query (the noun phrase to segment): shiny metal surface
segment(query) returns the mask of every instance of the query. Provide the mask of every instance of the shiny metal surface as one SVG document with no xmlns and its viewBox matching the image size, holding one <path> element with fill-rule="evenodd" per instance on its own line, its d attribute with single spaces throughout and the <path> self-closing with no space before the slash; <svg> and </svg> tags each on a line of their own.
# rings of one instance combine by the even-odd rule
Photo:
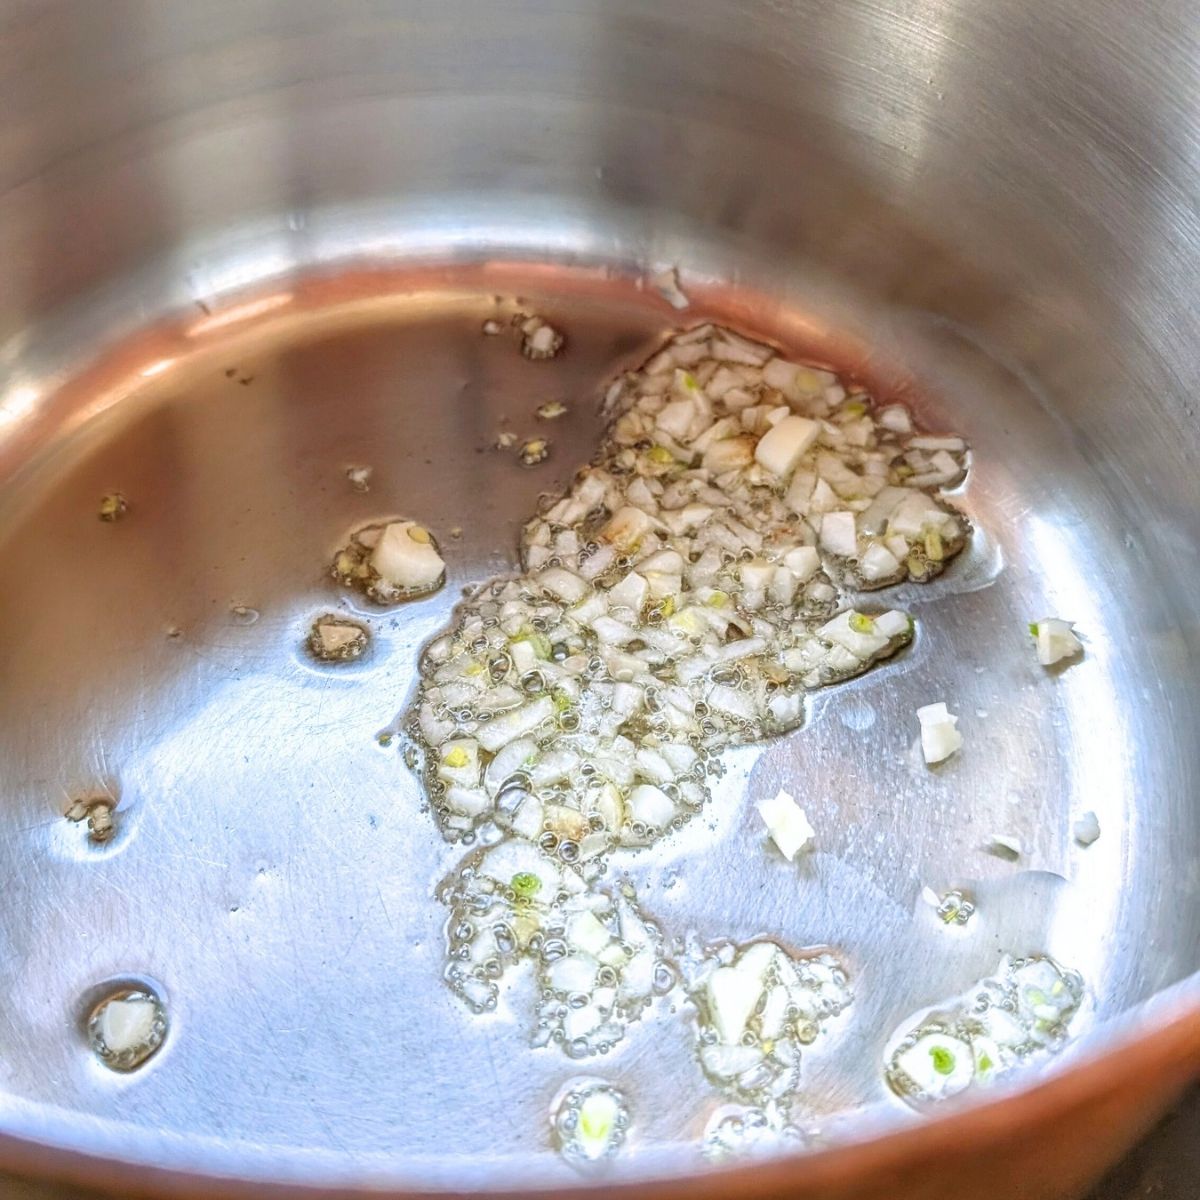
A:
<svg viewBox="0 0 1200 1200">
<path fill-rule="evenodd" d="M 835 943 L 850 959 L 859 997 L 842 1030 L 806 1061 L 812 1125 L 858 1148 L 755 1174 L 739 1186 L 835 1196 L 959 1195 L 973 1166 L 947 1149 L 964 1141 L 981 1165 L 1041 1131 L 1108 1129 L 1104 1151 L 1056 1152 L 1022 1194 L 1054 1196 L 1096 1175 L 1200 1058 L 1200 839 L 1196 595 L 1200 496 L 1196 426 L 1196 30 L 1188 7 L 995 3 L 492 4 L 10 3 L 0 38 L 7 120 L 0 134 L 0 366 L 0 540 L 8 573 L 0 598 L 0 876 L 6 880 L 0 923 L 0 1145 L 14 1167 L 88 1179 L 94 1168 L 39 1145 L 131 1163 L 110 1177 L 127 1192 L 139 1166 L 338 1186 L 562 1188 L 575 1179 L 548 1153 L 545 1108 L 572 1065 L 527 1049 L 510 1019 L 470 1022 L 441 984 L 437 882 L 453 863 L 397 754 L 374 740 L 406 702 L 419 645 L 442 624 L 462 585 L 513 566 L 518 523 L 591 452 L 598 388 L 681 319 L 643 283 L 649 268 L 680 263 L 693 309 L 851 367 L 972 441 L 975 468 L 960 501 L 981 530 L 967 563 L 911 593 L 924 633 L 904 660 L 821 697 L 809 729 L 736 759 L 709 813 L 661 851 L 628 860 L 649 911 L 670 931 Z M 916 1130 L 879 1085 L 881 1044 L 901 1018 L 990 970 L 1002 950 L 1050 952 L 1083 971 L 1092 992 L 1080 1065 L 1043 1090 Z M 299 650 L 310 617 L 348 603 L 322 575 L 338 540 L 357 523 L 400 513 L 465 533 L 447 548 L 450 584 L 434 601 L 371 617 L 370 657 L 348 668 L 315 669 Z M 616 1177 L 678 1176 L 699 1169 L 693 1142 L 713 1106 L 680 1021 L 642 1025 L 603 1065 L 632 1093 L 636 1135 Z M 80 1016 L 98 984 L 134 978 L 157 985 L 173 1017 L 167 1045 L 142 1072 L 116 1078 L 88 1057 Z M 746 796 L 784 781 L 803 797 L 821 843 L 800 879 L 764 861 Z M 569 333 L 563 358 L 535 365 L 478 331 L 496 296 L 537 306 Z M 503 418 L 520 431 L 547 398 L 573 400 L 546 466 L 529 472 L 488 448 Z M 913 759 L 914 707 L 939 698 L 962 714 L 965 753 L 935 776 Z M 1089 636 L 1085 662 L 1050 676 L 1029 655 L 1024 623 L 1049 611 L 1071 616 Z M 924 886 L 971 885 L 981 908 L 966 936 L 948 937 L 917 899 Z M 119 798 L 117 837 L 99 849 L 61 815 L 70 797 L 97 789 Z M 1191 976 L 1125 1036 L 1157 1037 L 1106 1061 L 1110 1020 Z M 1017 833 L 1031 851 L 1017 868 L 984 852 L 991 832 Z M 1070 843 L 1071 813 L 1097 811 L 1104 834 L 1087 852 Z M 99 496 L 119 488 L 131 509 L 113 526 L 95 520 Z M 915 1168 L 934 1150 L 955 1168 L 931 1183 Z M 343 478 L 352 462 L 375 468 L 365 496 Z M 996 1169 L 980 1185 L 1013 1196 L 1019 1181 Z"/>
</svg>

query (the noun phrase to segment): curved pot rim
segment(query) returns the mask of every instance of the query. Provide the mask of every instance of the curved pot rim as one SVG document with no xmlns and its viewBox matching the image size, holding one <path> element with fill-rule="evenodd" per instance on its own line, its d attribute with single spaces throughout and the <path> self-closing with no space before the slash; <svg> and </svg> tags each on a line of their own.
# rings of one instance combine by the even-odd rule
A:
<svg viewBox="0 0 1200 1200">
<path fill-rule="evenodd" d="M 94 1189 L 117 1196 L 158 1195 L 281 1200 L 390 1195 L 401 1196 L 471 1194 L 499 1199 L 539 1193 L 581 1200 L 603 1194 L 626 1198 L 652 1195 L 658 1200 L 707 1194 L 746 1197 L 827 1195 L 829 1188 L 889 1179 L 899 1171 L 943 1170 L 950 1156 L 968 1146 L 975 1155 L 1054 1122 L 1065 1128 L 1072 1115 L 1141 1081 L 1141 1090 L 1164 1105 L 1200 1071 L 1200 976 L 1200 971 L 1083 1036 L 1060 1060 L 1029 1085 L 988 1096 L 915 1122 L 897 1117 L 826 1148 L 708 1170 L 680 1164 L 633 1177 L 612 1177 L 564 1189 L 560 1179 L 523 1182 L 472 1168 L 433 1186 L 412 1176 L 399 1164 L 354 1165 L 341 1158 L 288 1149 L 266 1150 L 242 1143 L 167 1135 L 114 1122 L 79 1123 L 77 1116 L 50 1105 L 32 1104 L 0 1116 L 0 1168 L 24 1177 Z M 1109 1157 L 1101 1148 L 1096 1155 L 1098 1169 Z M 1147 1105 L 1146 1120 L 1157 1114 Z"/>
</svg>

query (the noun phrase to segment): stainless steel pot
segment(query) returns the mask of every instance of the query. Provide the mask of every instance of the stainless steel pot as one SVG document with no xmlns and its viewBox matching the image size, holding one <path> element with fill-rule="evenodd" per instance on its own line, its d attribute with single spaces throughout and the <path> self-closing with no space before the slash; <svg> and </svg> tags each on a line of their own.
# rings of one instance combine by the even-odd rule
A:
<svg viewBox="0 0 1200 1200">
<path fill-rule="evenodd" d="M 720 1173 L 702 1171 L 692 1146 L 710 1107 L 684 1034 L 648 1028 L 603 1064 L 634 1096 L 636 1138 L 605 1184 L 663 1196 L 723 1193 L 841 1198 L 1061 1197 L 1096 1177 L 1200 1067 L 1200 757 L 1197 358 L 1199 37 L 1191 5 L 950 0 L 523 2 L 9 0 L 0 7 L 5 118 L 0 136 L 0 540 L 7 572 L 0 598 L 0 879 L 0 1160 L 10 1171 L 140 1193 L 257 1195 L 583 1188 L 546 1150 L 545 1105 L 571 1067 L 528 1052 L 505 1020 L 469 1024 L 441 984 L 437 880 L 451 862 L 395 752 L 373 743 L 406 698 L 418 645 L 442 624 L 454 597 L 376 620 L 373 656 L 340 677 L 314 671 L 297 649 L 312 614 L 338 602 L 322 570 L 347 527 L 395 511 L 465 530 L 448 557 L 455 587 L 511 567 L 520 517 L 585 459 L 600 427 L 585 401 L 680 319 L 644 282 L 651 270 L 678 264 L 692 309 L 844 365 L 972 439 L 976 466 L 962 503 L 980 529 L 968 562 L 915 600 L 934 629 L 899 668 L 829 694 L 809 729 L 736 762 L 709 829 L 630 869 L 671 928 L 837 941 L 856 965 L 857 1013 L 840 1044 L 811 1058 L 807 1103 L 832 1144 Z M 1050 952 L 1084 971 L 1090 1028 L 1047 1078 L 917 1124 L 888 1102 L 880 1082 L 880 1041 L 900 1017 L 986 973 L 1002 950 Z M 114 1076 L 88 1054 L 83 1021 L 95 998 L 124 980 L 156 986 L 171 1014 L 167 1045 L 142 1071 Z M 782 780 L 809 796 L 824 835 L 803 883 L 762 872 L 743 794 Z M 547 367 L 493 355 L 477 334 L 495 296 L 533 301 L 569 330 L 569 353 Z M 505 419 L 519 427 L 535 403 L 566 394 L 577 402 L 540 474 L 484 451 Z M 936 778 L 905 756 L 915 704 L 954 696 L 970 752 Z M 1024 622 L 1051 610 L 1074 618 L 1090 638 L 1085 662 L 1054 677 L 1040 674 L 1022 643 Z M 920 912 L 920 887 L 958 884 L 982 900 L 971 936 L 951 940 Z M 117 835 L 99 848 L 62 815 L 74 798 L 104 794 L 117 802 Z M 1019 833 L 1030 851 L 1016 868 L 982 849 L 993 831 Z M 1086 852 L 1071 841 L 1070 820 L 1082 808 L 1098 812 L 1103 836 Z M 118 489 L 130 499 L 124 521 L 96 522 L 99 496 Z M 350 463 L 374 466 L 369 494 L 345 486 Z"/>
</svg>

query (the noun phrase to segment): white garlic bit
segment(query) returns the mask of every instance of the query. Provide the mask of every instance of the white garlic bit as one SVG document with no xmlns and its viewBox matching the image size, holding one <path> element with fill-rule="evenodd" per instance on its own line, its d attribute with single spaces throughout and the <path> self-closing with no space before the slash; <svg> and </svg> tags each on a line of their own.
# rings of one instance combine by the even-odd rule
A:
<svg viewBox="0 0 1200 1200">
<path fill-rule="evenodd" d="M 963 738 L 956 728 L 958 718 L 950 713 L 944 701 L 919 708 L 917 714 L 920 726 L 922 752 L 926 763 L 931 765 L 943 761 L 959 750 L 963 743 Z"/>
<path fill-rule="evenodd" d="M 370 564 L 382 579 L 399 588 L 429 588 L 438 583 L 444 574 L 445 565 L 428 532 L 412 520 L 390 523 L 384 528 L 371 555 Z"/>
<path fill-rule="evenodd" d="M 1072 623 L 1058 618 L 1046 617 L 1031 625 L 1031 631 L 1035 637 L 1038 660 L 1042 666 L 1051 666 L 1063 660 L 1081 655 L 1084 648 L 1082 643 L 1074 632 Z"/>
<path fill-rule="evenodd" d="M 760 799 L 756 803 L 756 807 L 765 824 L 772 839 L 783 855 L 790 861 L 795 860 L 796 854 L 812 842 L 815 832 L 804 811 L 786 790 L 780 789 L 774 797 Z"/>
</svg>

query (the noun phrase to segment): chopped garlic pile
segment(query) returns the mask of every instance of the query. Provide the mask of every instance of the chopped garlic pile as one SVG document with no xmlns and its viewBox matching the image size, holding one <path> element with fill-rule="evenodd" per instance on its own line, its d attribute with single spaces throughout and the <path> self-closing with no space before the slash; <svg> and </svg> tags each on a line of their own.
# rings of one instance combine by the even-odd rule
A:
<svg viewBox="0 0 1200 1200">
<path fill-rule="evenodd" d="M 828 954 L 795 958 L 773 942 L 761 941 L 738 948 L 725 944 L 701 960 L 689 979 L 689 989 L 696 1004 L 700 1062 L 709 1078 L 728 1095 L 757 1102 L 790 1094 L 798 1085 L 801 1049 L 815 1041 L 825 1021 L 843 1011 L 852 1000 L 845 973 L 835 958 Z"/>
<path fill-rule="evenodd" d="M 476 1012 L 494 1009 L 512 967 L 531 965 L 539 997 L 533 1039 L 579 1057 L 608 1050 L 674 980 L 658 930 L 640 914 L 631 890 L 597 886 L 613 849 L 647 846 L 686 821 L 706 803 L 720 750 L 795 728 L 803 721 L 805 692 L 862 673 L 912 640 L 912 619 L 884 606 L 872 613 L 849 607 L 845 593 L 934 577 L 966 542 L 967 522 L 932 493 L 963 477 L 966 446 L 959 438 L 923 438 L 900 405 L 880 409 L 828 372 L 792 363 L 728 330 L 706 325 L 673 338 L 639 370 L 621 378 L 606 395 L 613 422 L 599 453 L 561 497 L 548 499 L 522 533 L 522 574 L 480 586 L 422 655 L 420 688 L 405 727 L 419 751 L 431 806 L 448 838 L 480 843 L 440 891 L 448 908 L 446 981 Z M 799 1049 L 851 1000 L 844 973 L 830 955 L 795 959 L 772 942 L 704 955 L 690 990 L 700 1010 L 701 1060 L 710 1077 L 733 1094 L 760 1102 L 789 1094 L 798 1079 Z M 794 855 L 813 834 L 795 802 L 778 798 L 762 814 L 783 853 Z M 373 566 L 376 542 L 361 533 L 341 576 Z M 532 349 L 549 339 L 545 325 L 517 323 Z"/>
<path fill-rule="evenodd" d="M 540 999 L 532 1041 L 535 1046 L 557 1043 L 573 1058 L 601 1052 L 621 1040 L 629 1023 L 639 1018 L 654 995 L 671 987 L 675 977 L 663 958 L 661 934 L 640 915 L 631 890 L 591 891 L 578 871 L 555 861 L 530 844 L 512 838 L 470 857 L 442 889 L 442 900 L 450 906 L 446 980 L 477 1012 L 494 1009 L 505 974 L 518 963 L 531 960 L 537 973 Z"/>
<path fill-rule="evenodd" d="M 849 392 L 831 373 L 797 365 L 729 331 L 707 325 L 674 338 L 641 369 L 614 384 L 607 400 L 616 417 L 600 456 L 523 531 L 524 575 L 487 584 L 459 610 L 454 628 L 426 649 L 413 730 L 426 752 L 426 774 L 435 812 L 449 836 L 492 826 L 534 841 L 571 862 L 597 857 L 616 845 L 646 845 L 689 818 L 705 802 L 714 752 L 800 725 L 804 692 L 861 672 L 910 641 L 913 623 L 901 611 L 866 613 L 844 607 L 840 590 L 932 577 L 965 542 L 966 522 L 926 490 L 961 478 L 965 446 L 960 439 L 914 436 L 906 410 L 894 406 L 874 414 L 866 395 Z"/>
<path fill-rule="evenodd" d="M 916 1105 L 946 1099 L 978 1086 L 986 1086 L 1025 1064 L 1058 1051 L 1082 1002 L 1083 988 L 1081 977 L 1046 957 L 1003 960 L 997 973 L 980 981 L 966 994 L 940 1005 L 900 1038 L 889 1057 L 886 1072 L 889 1083 L 901 1097 Z"/>
</svg>

